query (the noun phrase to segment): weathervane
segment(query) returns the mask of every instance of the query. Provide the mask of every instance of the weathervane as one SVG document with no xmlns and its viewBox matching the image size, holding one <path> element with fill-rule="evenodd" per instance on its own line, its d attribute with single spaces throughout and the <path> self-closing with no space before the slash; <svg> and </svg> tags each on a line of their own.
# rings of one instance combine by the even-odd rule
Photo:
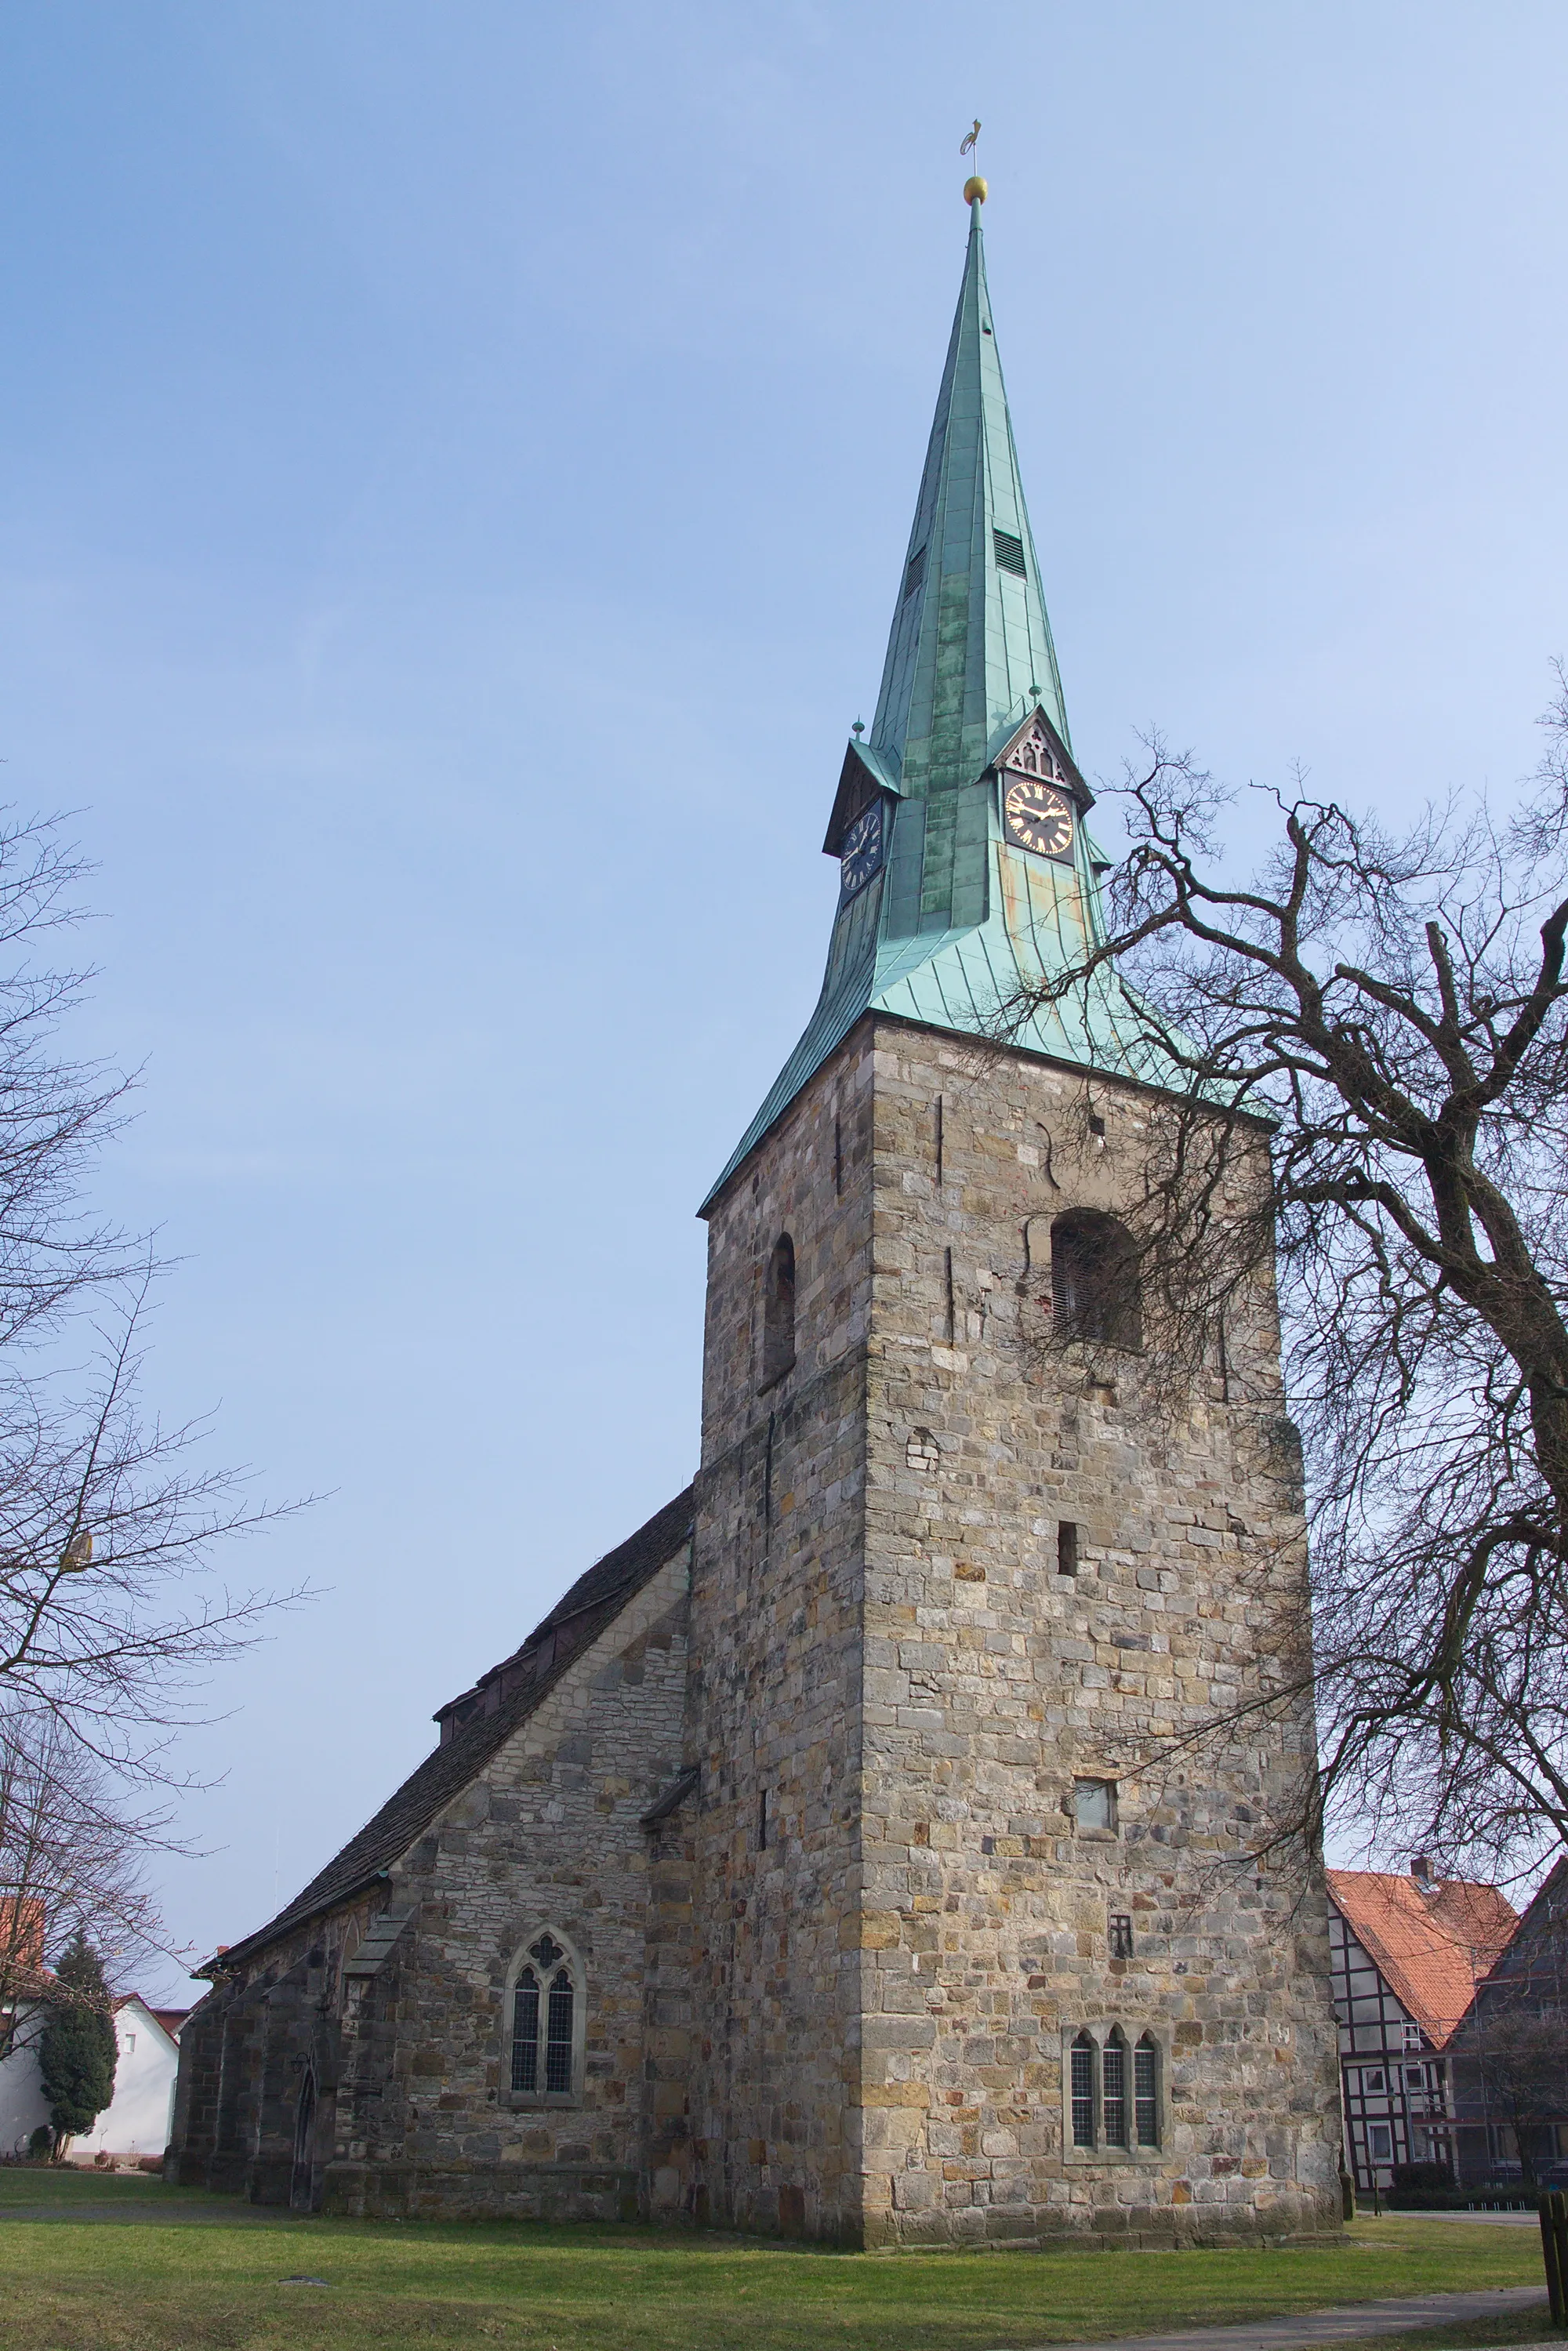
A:
<svg viewBox="0 0 1568 2351">
<path fill-rule="evenodd" d="M 971 204 L 984 202 L 988 193 L 987 182 L 977 174 L 965 183 L 964 199 Z M 977 144 L 982 125 L 977 117 L 969 132 L 960 143 L 960 157 L 976 155 Z"/>
</svg>

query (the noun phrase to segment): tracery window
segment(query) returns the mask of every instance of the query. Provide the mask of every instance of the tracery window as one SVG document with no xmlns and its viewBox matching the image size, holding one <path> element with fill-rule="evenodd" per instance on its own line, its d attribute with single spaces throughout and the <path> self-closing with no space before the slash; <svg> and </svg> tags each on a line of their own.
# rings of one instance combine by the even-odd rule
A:
<svg viewBox="0 0 1568 2351">
<path fill-rule="evenodd" d="M 1059 780 L 1061 773 L 1043 730 L 1037 722 L 1035 727 L 1005 755 L 1006 768 L 1054 781 Z"/>
<path fill-rule="evenodd" d="M 1112 2158 L 1138 2149 L 1155 2149 L 1161 2145 L 1159 2048 L 1153 2034 L 1145 2031 L 1133 2045 L 1119 2025 L 1113 2025 L 1101 2036 L 1084 2027 L 1076 2033 L 1067 2050 L 1067 2121 L 1071 2148 Z"/>
<path fill-rule="evenodd" d="M 566 2098 L 577 2094 L 581 2017 L 578 1970 L 565 1948 L 548 1928 L 530 1942 L 515 1976 L 511 1992 L 510 2044 L 510 2086 L 514 2095 Z"/>
</svg>

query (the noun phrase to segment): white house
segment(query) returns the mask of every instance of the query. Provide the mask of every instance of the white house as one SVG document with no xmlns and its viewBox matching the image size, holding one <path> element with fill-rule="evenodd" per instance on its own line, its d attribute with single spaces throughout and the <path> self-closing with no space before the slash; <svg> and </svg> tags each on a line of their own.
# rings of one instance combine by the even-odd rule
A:
<svg viewBox="0 0 1568 2351">
<path fill-rule="evenodd" d="M 178 2035 L 188 2011 L 151 2008 L 138 1994 L 128 1994 L 114 2001 L 118 2050 L 114 2095 L 110 2106 L 99 2115 L 91 2131 L 71 2141 L 70 2155 L 78 2162 L 103 2151 L 118 2156 L 162 2156 L 168 2143 L 178 2058 Z"/>
<path fill-rule="evenodd" d="M 118 2049 L 114 2097 L 89 2132 L 70 2141 L 70 2159 L 87 2162 L 101 2151 L 121 2157 L 162 2155 L 167 2143 L 178 2057 L 178 2034 L 187 2011 L 153 2009 L 137 1994 L 126 1994 L 113 2002 Z M 50 2120 L 39 2077 L 37 2043 L 23 2019 L 11 2053 L 0 2061 L 0 2151 L 24 2148 L 33 2130 Z"/>
</svg>

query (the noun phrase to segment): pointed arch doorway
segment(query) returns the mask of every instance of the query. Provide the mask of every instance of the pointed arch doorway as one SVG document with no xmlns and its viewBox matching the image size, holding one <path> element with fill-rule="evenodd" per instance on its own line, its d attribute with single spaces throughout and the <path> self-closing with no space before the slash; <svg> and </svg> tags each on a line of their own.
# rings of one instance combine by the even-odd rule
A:
<svg viewBox="0 0 1568 2351">
<path fill-rule="evenodd" d="M 307 2065 L 302 2076 L 296 2109 L 292 2172 L 289 2201 L 292 2209 L 308 2211 L 314 2209 L 314 2185 L 317 2096 L 314 2070 Z"/>
</svg>

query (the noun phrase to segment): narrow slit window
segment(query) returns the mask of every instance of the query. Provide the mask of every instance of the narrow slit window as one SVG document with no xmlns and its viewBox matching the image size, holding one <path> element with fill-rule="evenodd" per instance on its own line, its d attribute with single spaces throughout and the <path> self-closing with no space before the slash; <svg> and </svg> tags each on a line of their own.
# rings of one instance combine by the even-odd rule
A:
<svg viewBox="0 0 1568 2351">
<path fill-rule="evenodd" d="M 1057 1572 L 1063 1576 L 1076 1577 L 1079 1568 L 1079 1531 L 1076 1522 L 1059 1522 L 1057 1536 Z"/>
<path fill-rule="evenodd" d="M 1128 1959 L 1134 1956 L 1133 1926 L 1131 1914 L 1111 1914 L 1109 1924 L 1110 1957 L 1119 1959 Z"/>
<path fill-rule="evenodd" d="M 1157 2092 L 1157 2053 L 1154 2042 L 1146 2033 L 1139 2042 L 1134 2053 L 1135 2127 L 1138 2146 L 1155 2147 L 1159 2142 Z"/>
<path fill-rule="evenodd" d="M 1128 2132 L 1126 2047 L 1119 2032 L 1113 2032 L 1104 2046 L 1102 2056 L 1103 2094 L 1102 2100 L 1103 2136 L 1108 2146 L 1125 2147 L 1128 2143 Z"/>
<path fill-rule="evenodd" d="M 776 1242 L 767 1270 L 764 1309 L 763 1388 L 783 1377 L 795 1363 L 796 1268 L 794 1244 L 787 1232 Z"/>
<path fill-rule="evenodd" d="M 1071 2048 L 1071 2105 L 1072 2142 L 1075 2147 L 1092 2147 L 1095 2142 L 1095 2045 L 1087 2033 L 1080 2033 Z"/>
</svg>

